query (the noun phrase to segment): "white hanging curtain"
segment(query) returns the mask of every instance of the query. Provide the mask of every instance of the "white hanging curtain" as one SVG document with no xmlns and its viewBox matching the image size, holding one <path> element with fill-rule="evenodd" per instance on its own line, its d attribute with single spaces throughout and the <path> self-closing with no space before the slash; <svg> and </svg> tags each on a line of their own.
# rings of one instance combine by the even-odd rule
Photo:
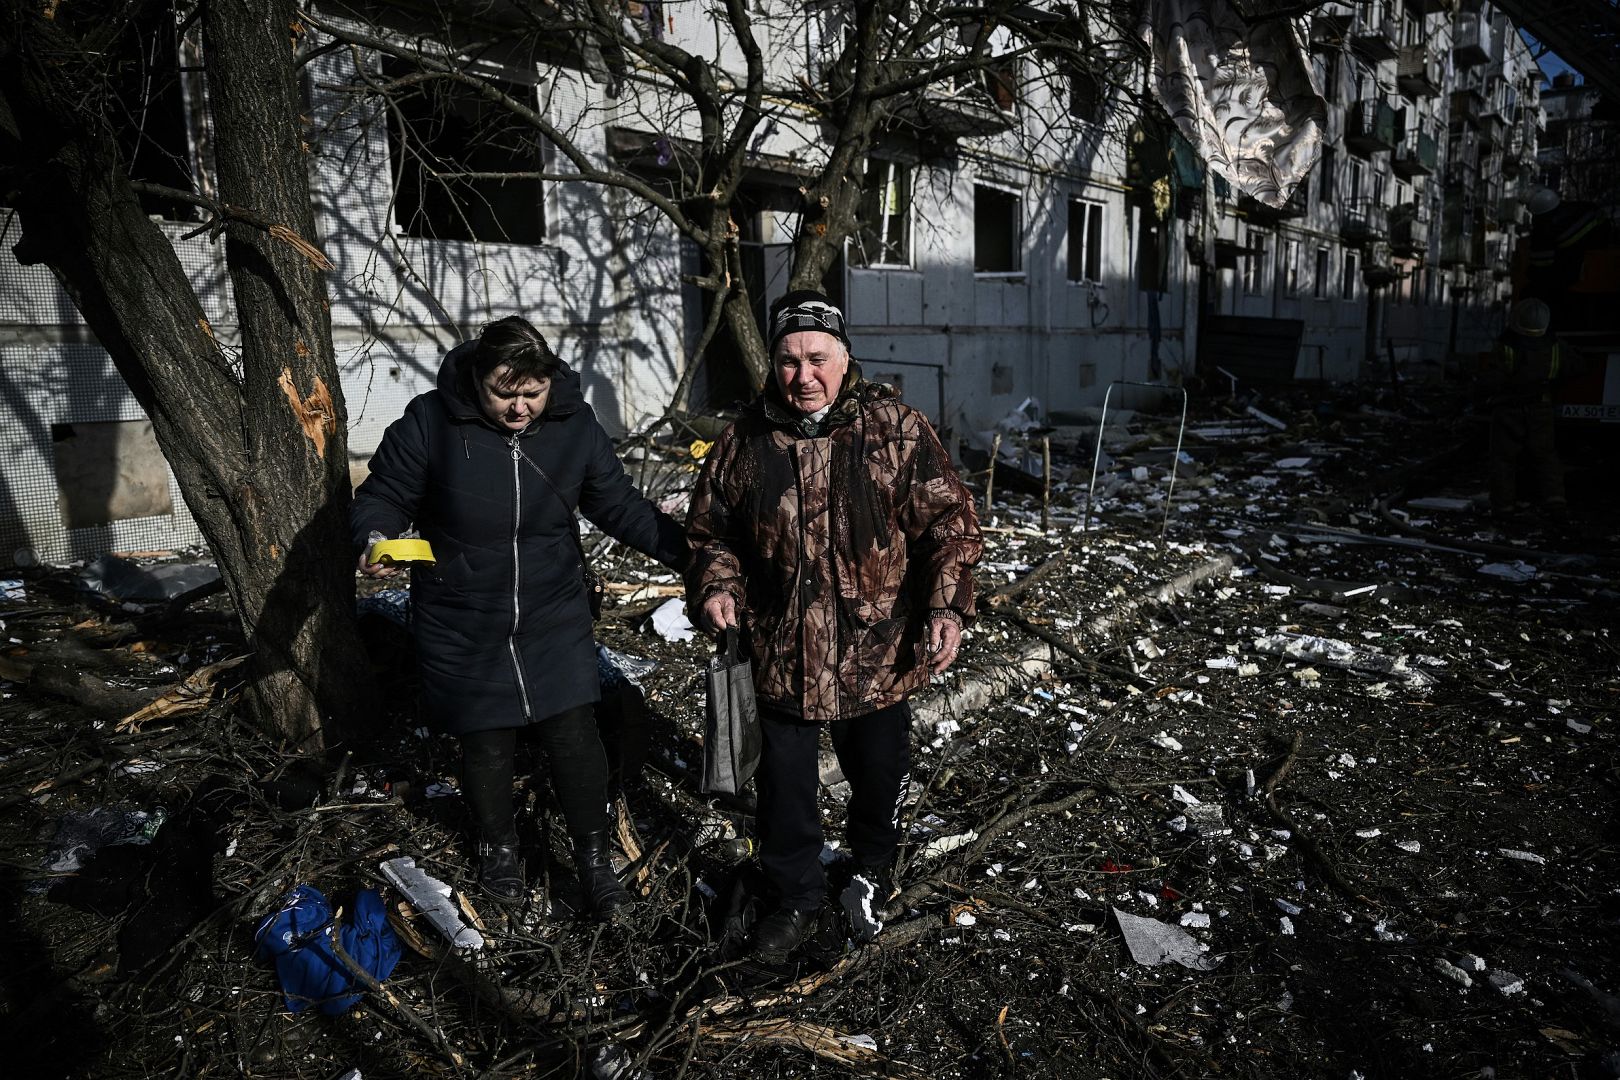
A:
<svg viewBox="0 0 1620 1080">
<path fill-rule="evenodd" d="M 1143 0 L 1139 32 L 1153 56 L 1153 80 L 1160 102 L 1211 170 L 1225 178 L 1235 190 L 1270 206 L 1281 206 L 1309 173 L 1320 155 L 1327 107 L 1313 84 L 1307 48 L 1293 18 L 1244 18 L 1230 0 Z"/>
</svg>

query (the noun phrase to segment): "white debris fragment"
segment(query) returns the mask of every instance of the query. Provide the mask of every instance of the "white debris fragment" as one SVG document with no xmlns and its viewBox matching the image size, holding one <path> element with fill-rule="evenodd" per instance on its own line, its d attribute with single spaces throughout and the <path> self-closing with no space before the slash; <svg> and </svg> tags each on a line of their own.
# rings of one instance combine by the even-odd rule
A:
<svg viewBox="0 0 1620 1080">
<path fill-rule="evenodd" d="M 1291 919 L 1285 915 L 1279 919 L 1280 929 L 1280 933 L 1284 936 L 1294 936 L 1295 930 Z"/>
<path fill-rule="evenodd" d="M 1236 672 L 1243 677 L 1251 677 L 1259 674 L 1260 671 L 1259 666 L 1251 662 L 1246 662 L 1239 665 Z"/>
<path fill-rule="evenodd" d="M 963 911 L 957 914 L 954 921 L 956 926 L 970 927 L 976 925 L 978 920 L 971 912 Z"/>
<path fill-rule="evenodd" d="M 1184 805 L 1198 805 L 1201 801 L 1180 785 L 1177 784 L 1172 786 L 1171 796 L 1173 800 Z"/>
<path fill-rule="evenodd" d="M 975 831 L 971 830 L 964 833 L 938 837 L 923 845 L 918 850 L 917 855 L 918 859 L 932 859 L 964 846 L 976 840 L 979 834 Z"/>
<path fill-rule="evenodd" d="M 1375 827 L 1357 830 L 1355 834 L 1358 838 L 1367 839 L 1371 839 L 1376 838 L 1382 835 L 1382 830 Z"/>
<path fill-rule="evenodd" d="M 1204 660 L 1205 668 L 1213 670 L 1234 670 L 1238 668 L 1239 663 L 1235 656 L 1223 656 Z"/>
<path fill-rule="evenodd" d="M 839 1035 L 840 1041 L 849 1045 L 858 1046 L 871 1051 L 875 1051 L 879 1048 L 875 1038 L 867 1034 L 857 1035 Z"/>
<path fill-rule="evenodd" d="M 1571 730 L 1578 734 L 1587 734 L 1591 732 L 1592 725 L 1578 721 L 1572 718 L 1566 718 L 1566 726 Z"/>
<path fill-rule="evenodd" d="M 653 612 L 651 622 L 653 629 L 666 640 L 672 642 L 692 641 L 696 636 L 696 632 L 687 616 L 685 601 L 678 597 L 672 597 Z"/>
<path fill-rule="evenodd" d="M 1443 977 L 1456 983 L 1464 989 L 1471 987 L 1473 982 L 1472 977 L 1465 971 L 1441 957 L 1435 961 L 1434 970 Z"/>
<path fill-rule="evenodd" d="M 1217 966 L 1219 960 L 1204 955 L 1208 948 L 1180 927 L 1127 913 L 1115 907 L 1111 909 L 1133 960 L 1145 966 L 1156 966 L 1170 961 L 1194 970 L 1210 970 Z"/>
<path fill-rule="evenodd" d="M 1487 975 L 1487 981 L 1496 989 L 1505 996 L 1510 996 L 1524 992 L 1525 986 L 1522 977 L 1508 971 L 1500 969 L 1493 969 Z"/>
<path fill-rule="evenodd" d="M 1466 970 L 1476 973 L 1481 973 L 1485 971 L 1487 966 L 1483 958 L 1473 954 L 1465 954 L 1461 957 L 1460 966 Z"/>
<path fill-rule="evenodd" d="M 1204 912 L 1190 911 L 1183 913 L 1179 920 L 1181 926 L 1195 928 L 1208 928 L 1211 922 L 1209 914 Z"/>
<path fill-rule="evenodd" d="M 1165 731 L 1160 731 L 1148 740 L 1164 749 L 1178 752 L 1182 750 L 1184 745 Z"/>
<path fill-rule="evenodd" d="M 1151 638 L 1141 637 L 1135 643 L 1135 650 L 1146 659 L 1156 659 L 1164 655 Z"/>
<path fill-rule="evenodd" d="M 1277 897 L 1274 901 L 1276 907 L 1287 915 L 1299 915 L 1302 911 L 1301 907 L 1286 900 Z"/>
<path fill-rule="evenodd" d="M 1547 862 L 1546 858 L 1537 854 L 1517 849 L 1499 848 L 1497 853 L 1508 858 L 1544 866 Z"/>
<path fill-rule="evenodd" d="M 1304 683 L 1315 683 L 1320 681 L 1321 677 L 1319 672 L 1313 667 L 1308 666 L 1304 668 L 1295 670 L 1291 673 L 1293 678 L 1297 681 Z"/>
<path fill-rule="evenodd" d="M 1394 846 L 1404 851 L 1413 854 L 1418 854 L 1421 850 L 1421 842 L 1414 840 L 1405 840 L 1403 841 L 1395 841 Z"/>
</svg>

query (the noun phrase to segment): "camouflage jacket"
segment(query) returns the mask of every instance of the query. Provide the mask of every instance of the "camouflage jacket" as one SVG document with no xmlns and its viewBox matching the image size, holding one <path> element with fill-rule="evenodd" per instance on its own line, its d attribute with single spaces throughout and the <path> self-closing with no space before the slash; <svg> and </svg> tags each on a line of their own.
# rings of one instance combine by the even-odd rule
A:
<svg viewBox="0 0 1620 1080">
<path fill-rule="evenodd" d="M 706 598 L 723 589 L 737 598 L 754 662 L 756 694 L 761 704 L 818 722 L 857 716 L 898 702 L 928 681 L 925 628 L 932 613 L 970 619 L 975 611 L 972 572 L 982 548 L 973 501 L 924 415 L 900 401 L 892 388 L 862 381 L 852 365 L 845 390 L 819 423 L 796 413 L 769 390 L 720 434 L 696 487 L 687 526 L 693 558 L 687 573 L 688 606 L 695 623 Z"/>
</svg>

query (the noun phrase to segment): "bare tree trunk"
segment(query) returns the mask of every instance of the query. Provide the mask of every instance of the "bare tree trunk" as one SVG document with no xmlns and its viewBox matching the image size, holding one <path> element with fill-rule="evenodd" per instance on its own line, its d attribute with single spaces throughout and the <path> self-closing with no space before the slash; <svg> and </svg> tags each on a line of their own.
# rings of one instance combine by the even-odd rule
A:
<svg viewBox="0 0 1620 1080">
<path fill-rule="evenodd" d="M 0 59 L 0 157 L 9 157 L 24 235 L 15 252 L 22 263 L 46 263 L 66 289 L 150 418 L 188 506 L 216 557 L 253 651 L 246 704 L 257 723 L 309 749 L 323 745 L 329 721 L 361 717 L 372 697 L 353 621 L 353 565 L 346 534 L 349 493 L 344 412 L 331 345 L 324 284 L 317 270 L 306 161 L 300 147 L 298 97 L 291 36 L 292 3 L 210 0 L 204 21 L 223 200 L 269 223 L 256 230 L 235 220 L 224 229 L 243 345 L 240 375 L 221 348 L 169 240 L 140 207 L 108 124 L 103 86 L 93 75 L 97 30 L 77 40 L 48 17 L 14 10 Z"/>
</svg>

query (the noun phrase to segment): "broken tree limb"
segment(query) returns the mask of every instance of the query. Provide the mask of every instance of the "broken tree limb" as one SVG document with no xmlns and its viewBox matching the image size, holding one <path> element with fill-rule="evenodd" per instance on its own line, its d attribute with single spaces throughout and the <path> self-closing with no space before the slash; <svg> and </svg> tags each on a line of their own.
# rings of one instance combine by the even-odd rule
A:
<svg viewBox="0 0 1620 1080">
<path fill-rule="evenodd" d="M 757 1041 L 794 1047 L 847 1068 L 878 1073 L 883 1076 L 923 1080 L 928 1074 L 889 1058 L 880 1052 L 830 1027 L 792 1018 L 749 1019 L 717 1022 L 702 1026 L 700 1035 L 721 1042 Z"/>
<path fill-rule="evenodd" d="M 389 1007 L 393 1013 L 424 1038 L 457 1069 L 465 1067 L 466 1061 L 464 1055 L 450 1044 L 442 1032 L 420 1017 L 391 991 L 351 958 L 343 948 L 337 932 L 328 932 L 327 939 L 333 954 L 356 982 Z M 341 914 L 340 910 L 334 917 L 334 923 Z"/>
<path fill-rule="evenodd" d="M 219 675 L 244 663 L 248 657 L 237 656 L 200 668 L 162 695 L 121 719 L 114 729 L 120 732 L 135 731 L 150 720 L 167 718 L 202 711 L 212 702 L 214 689 Z"/>
<path fill-rule="evenodd" d="M 1283 760 L 1261 790 L 1266 808 L 1271 817 L 1289 831 L 1298 848 L 1332 886 L 1346 897 L 1374 907 L 1381 907 L 1378 902 L 1368 897 L 1362 889 L 1350 882 L 1310 835 L 1302 829 L 1298 822 L 1277 804 L 1275 791 L 1292 772 L 1298 760 L 1303 741 L 1303 734 L 1297 731 L 1293 736 L 1288 750 Z"/>
</svg>

